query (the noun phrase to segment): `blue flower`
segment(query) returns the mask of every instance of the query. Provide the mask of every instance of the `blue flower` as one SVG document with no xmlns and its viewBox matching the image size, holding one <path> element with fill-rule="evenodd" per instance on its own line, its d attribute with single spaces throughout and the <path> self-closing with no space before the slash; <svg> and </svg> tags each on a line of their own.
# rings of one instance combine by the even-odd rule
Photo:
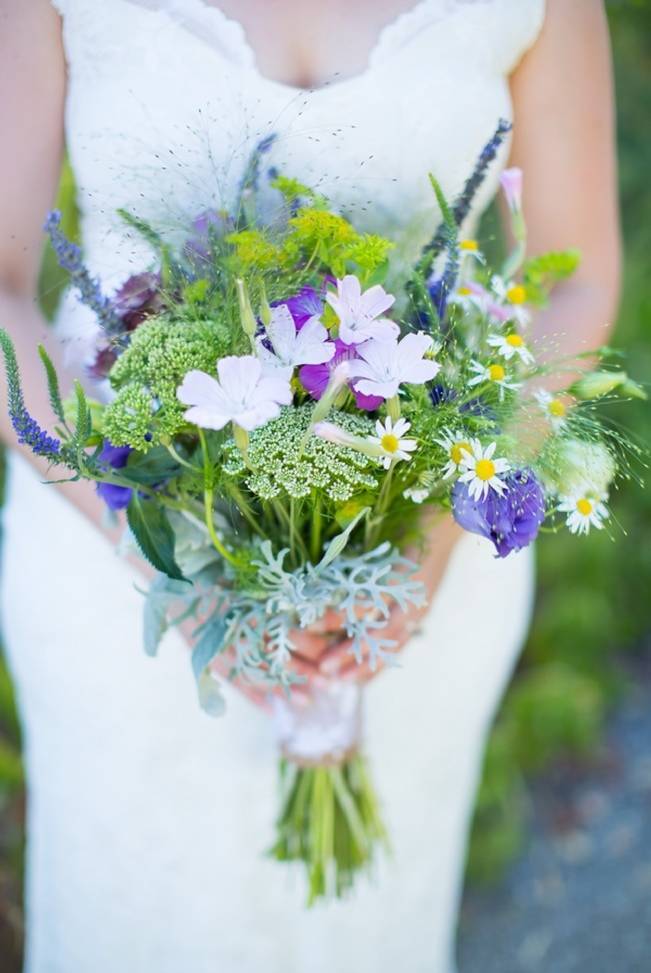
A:
<svg viewBox="0 0 651 973">
<path fill-rule="evenodd" d="M 115 511 L 124 509 L 129 505 L 133 492 L 132 488 L 109 483 L 100 483 L 96 485 L 97 492 L 111 510 Z M 107 472 L 124 468 L 128 461 L 129 456 L 133 450 L 128 446 L 115 446 L 106 439 L 99 460 Z"/>
<path fill-rule="evenodd" d="M 453 489 L 452 502 L 454 518 L 464 529 L 490 539 L 494 544 L 498 557 L 504 558 L 510 553 L 526 547 L 534 540 L 545 517 L 545 497 L 541 486 L 531 470 L 523 469 L 512 472 L 505 479 L 507 487 L 502 496 L 491 490 L 481 500 L 471 497 L 467 485 L 458 481 Z"/>
</svg>

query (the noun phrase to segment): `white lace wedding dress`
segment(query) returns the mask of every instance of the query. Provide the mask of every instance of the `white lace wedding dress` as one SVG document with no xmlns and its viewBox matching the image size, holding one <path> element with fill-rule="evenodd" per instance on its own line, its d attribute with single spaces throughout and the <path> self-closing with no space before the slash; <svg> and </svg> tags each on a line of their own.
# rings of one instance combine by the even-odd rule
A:
<svg viewBox="0 0 651 973">
<path fill-rule="evenodd" d="M 405 651 L 401 668 L 381 675 L 368 689 L 366 747 L 393 841 L 393 857 L 347 901 L 305 911 L 301 875 L 264 858 L 276 809 L 276 755 L 268 718 L 231 690 L 226 718 L 213 722 L 197 706 L 187 647 L 172 633 L 155 661 L 141 650 L 141 600 L 134 575 L 105 541 L 52 489 L 43 487 L 22 460 L 13 457 L 5 518 L 3 627 L 22 714 L 29 789 L 26 900 L 28 973 L 342 973 L 449 972 L 466 835 L 487 730 L 521 644 L 530 611 L 532 573 L 529 552 L 495 561 L 490 544 L 468 535 L 459 545 L 421 633 Z M 507 77 L 542 26 L 543 0 L 425 0 L 384 30 L 363 73 L 308 93 L 262 77 L 241 27 L 203 0 L 54 0 L 62 15 L 69 72 L 66 137 L 80 189 L 85 250 L 92 269 L 114 288 L 148 256 L 112 215 L 122 205 L 174 227 L 203 208 L 232 200 L 247 152 L 257 140 L 275 131 L 279 139 L 264 162 L 323 190 L 361 226 L 399 233 L 405 260 L 415 254 L 437 223 L 426 172 L 436 173 L 449 197 L 457 193 L 499 117 L 511 115 Z M 94 335 L 88 314 L 67 300 L 60 321 L 78 358 L 84 357 Z M 475 217 L 495 190 L 498 165 L 482 190 Z"/>
</svg>

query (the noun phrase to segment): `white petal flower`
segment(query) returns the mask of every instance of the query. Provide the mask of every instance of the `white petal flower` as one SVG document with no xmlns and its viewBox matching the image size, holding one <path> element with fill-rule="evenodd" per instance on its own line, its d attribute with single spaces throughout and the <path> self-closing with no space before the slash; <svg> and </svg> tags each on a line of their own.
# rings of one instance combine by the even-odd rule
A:
<svg viewBox="0 0 651 973">
<path fill-rule="evenodd" d="M 591 527 L 602 529 L 604 525 L 603 521 L 608 518 L 609 512 L 604 502 L 608 497 L 582 494 L 576 494 L 572 496 L 561 497 L 557 510 L 566 513 L 566 523 L 572 534 L 588 534 Z"/>
<path fill-rule="evenodd" d="M 176 395 L 183 404 L 190 406 L 184 415 L 187 421 L 203 428 L 220 430 L 231 421 L 246 430 L 251 430 L 278 416 L 280 412 L 280 406 L 291 404 L 292 392 L 288 379 L 280 373 L 275 374 L 263 373 L 262 362 L 253 355 L 225 357 L 217 362 L 217 379 L 197 369 L 187 373 Z"/>
<path fill-rule="evenodd" d="M 410 499 L 416 504 L 421 504 L 430 496 L 430 490 L 423 487 L 410 487 L 404 490 L 404 496 L 409 499 Z"/>
<path fill-rule="evenodd" d="M 519 358 L 524 364 L 532 364 L 534 361 L 534 356 L 527 347 L 522 337 L 516 331 L 507 335 L 497 334 L 489 335 L 487 341 L 490 346 L 496 348 L 499 354 L 508 362 L 515 357 Z"/>
<path fill-rule="evenodd" d="M 521 387 L 521 383 L 510 381 L 504 366 L 498 363 L 489 363 L 485 364 L 473 360 L 470 364 L 471 369 L 475 372 L 475 376 L 468 381 L 468 385 L 472 387 L 489 382 L 496 384 L 499 389 L 499 395 L 501 401 L 504 398 L 505 390 L 516 390 Z"/>
<path fill-rule="evenodd" d="M 535 392 L 534 396 L 540 407 L 549 421 L 552 428 L 555 432 L 562 430 L 566 424 L 567 420 L 567 407 L 564 401 L 560 398 L 554 396 L 546 390 L 539 390 Z"/>
<path fill-rule="evenodd" d="M 494 458 L 496 443 L 494 442 L 483 448 L 478 440 L 472 438 L 470 442 L 471 452 L 464 450 L 461 467 L 462 471 L 460 481 L 467 484 L 470 495 L 474 500 L 479 500 L 485 497 L 491 488 L 501 496 L 506 488 L 506 484 L 498 475 L 509 471 L 510 465 L 505 458 Z"/>
<path fill-rule="evenodd" d="M 394 463 L 400 460 L 410 460 L 410 455 L 417 447 L 416 440 L 403 438 L 410 428 L 410 423 L 403 418 L 399 418 L 394 424 L 390 416 L 383 421 L 377 419 L 376 424 L 376 436 L 369 437 L 370 441 L 378 445 L 382 451 L 381 458 L 382 465 L 387 469 Z"/>
<path fill-rule="evenodd" d="M 380 340 L 396 338 L 399 333 L 399 327 L 393 322 L 380 316 L 394 304 L 395 297 L 389 294 L 378 284 L 362 293 L 360 281 L 355 275 L 347 275 L 342 279 L 337 281 L 337 294 L 328 293 L 325 298 L 337 315 L 339 322 L 339 338 L 347 344 L 357 344 L 373 338 Z"/>
<path fill-rule="evenodd" d="M 328 333 L 317 316 L 310 317 L 298 331 L 289 309 L 285 304 L 271 308 L 271 321 L 266 327 L 266 333 L 274 351 L 267 349 L 261 336 L 257 340 L 257 354 L 264 364 L 266 370 L 279 369 L 288 380 L 295 367 L 306 364 L 321 364 L 331 360 L 335 353 L 335 344 L 328 340 Z"/>
<path fill-rule="evenodd" d="M 444 430 L 441 438 L 435 440 L 446 452 L 448 460 L 442 471 L 444 480 L 458 474 L 465 455 L 472 453 L 472 449 L 469 439 L 465 437 L 462 432 L 456 433 L 449 430 Z"/>
<path fill-rule="evenodd" d="M 497 298 L 496 307 L 491 307 L 491 314 L 499 321 L 513 320 L 523 327 L 529 323 L 531 315 L 525 305 L 527 298 L 526 288 L 521 284 L 511 281 L 506 281 L 498 275 L 494 275 L 491 281 L 491 289 Z"/>
<path fill-rule="evenodd" d="M 433 339 L 423 333 L 405 335 L 399 342 L 394 339 L 389 341 L 371 340 L 357 346 L 358 360 L 351 361 L 351 369 L 354 373 L 353 388 L 366 395 L 373 395 L 388 399 L 396 395 L 401 383 L 422 384 L 435 377 L 441 366 L 433 360 L 424 358 L 425 354 L 433 348 Z"/>
</svg>

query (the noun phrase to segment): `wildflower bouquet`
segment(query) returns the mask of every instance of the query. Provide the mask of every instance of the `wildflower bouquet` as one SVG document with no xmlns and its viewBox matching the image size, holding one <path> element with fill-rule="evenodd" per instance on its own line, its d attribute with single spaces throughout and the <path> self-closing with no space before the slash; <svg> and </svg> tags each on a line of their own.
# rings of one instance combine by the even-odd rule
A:
<svg viewBox="0 0 651 973">
<path fill-rule="evenodd" d="M 573 251 L 526 259 L 519 171 L 504 172 L 502 183 L 511 209 L 516 246 L 500 274 L 490 271 L 476 241 L 459 239 L 459 226 L 509 126 L 501 122 L 458 199 L 450 205 L 430 176 L 443 223 L 397 294 L 389 293 L 393 243 L 359 231 L 310 188 L 278 173 L 270 181 L 279 204 L 273 222 L 261 223 L 256 208 L 262 146 L 248 169 L 233 213 L 204 212 L 177 249 L 131 212 L 120 215 L 151 246 L 153 261 L 108 298 L 82 264 L 80 251 L 61 235 L 59 214 L 51 213 L 46 225 L 59 260 L 102 328 L 92 374 L 110 395 L 92 401 L 77 382 L 72 400 L 63 401 L 53 363 L 41 349 L 57 426 L 53 437 L 27 413 L 11 341 L 0 331 L 7 370 L 11 416 L 19 441 L 76 479 L 92 480 L 111 511 L 125 510 L 130 535 L 157 573 L 145 601 L 144 649 L 153 656 L 167 627 L 195 619 L 191 663 L 201 706 L 214 716 L 224 709 L 215 666 L 226 659 L 230 676 L 268 689 L 281 748 L 282 805 L 273 855 L 307 865 L 310 900 L 346 891 L 386 837 L 361 750 L 360 686 L 336 680 L 297 703 L 293 688 L 300 679 L 291 666 L 296 631 L 337 610 L 356 659 L 374 666 L 393 661 L 395 646 L 384 633 L 390 614 L 424 604 L 425 590 L 415 576 L 427 536 L 421 511 L 451 512 L 461 527 L 490 539 L 499 558 L 531 544 L 544 522 L 580 533 L 605 526 L 608 492 L 624 456 L 622 438 L 594 419 L 594 399 L 643 395 L 623 371 L 601 366 L 571 382 L 569 363 L 538 362 L 528 329 L 532 309 L 545 304 L 552 285 L 571 274 L 579 258 Z"/>
</svg>

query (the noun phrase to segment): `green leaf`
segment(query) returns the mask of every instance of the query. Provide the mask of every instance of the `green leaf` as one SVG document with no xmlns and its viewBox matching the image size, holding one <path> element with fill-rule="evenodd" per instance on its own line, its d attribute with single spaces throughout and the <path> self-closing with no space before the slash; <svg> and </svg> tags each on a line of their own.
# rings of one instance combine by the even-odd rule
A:
<svg viewBox="0 0 651 973">
<path fill-rule="evenodd" d="M 76 399 L 76 422 L 75 437 L 78 444 L 81 448 L 85 445 L 92 432 L 92 422 L 90 410 L 84 391 L 79 381 L 77 379 L 74 386 Z"/>
<path fill-rule="evenodd" d="M 44 346 L 41 343 L 38 347 L 38 352 L 46 372 L 50 402 L 54 413 L 59 420 L 65 425 L 64 409 L 60 392 L 58 377 L 54 365 L 49 356 Z"/>
<path fill-rule="evenodd" d="M 341 554 L 347 545 L 350 535 L 361 519 L 367 515 L 370 508 L 364 507 L 341 533 L 331 540 L 317 568 L 325 568 L 337 557 Z"/>
<path fill-rule="evenodd" d="M 156 569 L 170 578 L 181 581 L 186 581 L 174 558 L 174 534 L 164 509 L 153 500 L 143 500 L 135 490 L 127 510 L 127 521 L 131 531 L 143 555 Z"/>
<path fill-rule="evenodd" d="M 126 466 L 122 471 L 124 476 L 136 483 L 144 485 L 152 485 L 177 475 L 181 468 L 164 446 L 158 446 L 153 448 L 144 455 L 136 452 L 132 453 Z"/>
<path fill-rule="evenodd" d="M 223 615 L 215 615 L 199 629 L 202 633 L 195 645 L 192 654 L 192 668 L 196 681 L 201 708 L 209 715 L 216 717 L 223 714 L 225 707 L 225 702 L 221 694 L 218 684 L 211 674 L 209 668 L 210 664 L 215 657 L 224 647 L 229 627 Z"/>
</svg>

